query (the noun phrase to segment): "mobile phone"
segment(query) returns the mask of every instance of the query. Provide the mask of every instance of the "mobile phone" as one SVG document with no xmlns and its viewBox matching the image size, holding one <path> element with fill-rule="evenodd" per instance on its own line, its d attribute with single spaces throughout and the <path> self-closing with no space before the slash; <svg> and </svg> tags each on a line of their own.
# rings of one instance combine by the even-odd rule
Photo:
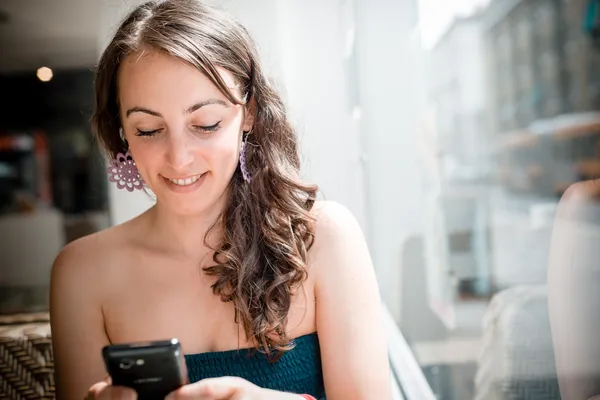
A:
<svg viewBox="0 0 600 400">
<path fill-rule="evenodd" d="M 187 371 L 180 343 L 176 338 L 170 340 L 108 345 L 103 348 L 102 353 L 107 372 L 111 377 L 113 385 L 129 387 L 137 391 L 139 400 L 153 400 L 158 399 L 162 400 L 171 392 L 187 383 Z"/>
</svg>

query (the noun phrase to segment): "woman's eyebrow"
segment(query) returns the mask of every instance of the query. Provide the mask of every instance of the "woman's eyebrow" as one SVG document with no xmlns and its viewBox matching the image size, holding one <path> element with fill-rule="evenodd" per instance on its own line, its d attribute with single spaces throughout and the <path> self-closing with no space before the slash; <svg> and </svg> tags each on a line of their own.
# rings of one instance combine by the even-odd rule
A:
<svg viewBox="0 0 600 400">
<path fill-rule="evenodd" d="M 188 114 L 192 113 L 197 110 L 207 105 L 217 104 L 229 108 L 230 106 L 225 101 L 218 99 L 210 99 L 196 103 L 185 110 L 185 113 Z M 129 117 L 133 113 L 139 112 L 162 118 L 162 116 L 159 112 L 155 111 L 142 107 L 136 107 L 129 108 L 126 112 L 126 116 Z"/>
</svg>

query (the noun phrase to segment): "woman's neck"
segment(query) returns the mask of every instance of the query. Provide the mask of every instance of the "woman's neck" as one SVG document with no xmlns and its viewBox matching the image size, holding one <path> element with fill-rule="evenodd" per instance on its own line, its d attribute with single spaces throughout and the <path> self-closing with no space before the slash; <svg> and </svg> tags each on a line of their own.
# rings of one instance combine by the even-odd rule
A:
<svg viewBox="0 0 600 400">
<path fill-rule="evenodd" d="M 225 205 L 225 201 L 219 201 L 200 215 L 179 215 L 158 202 L 149 212 L 148 219 L 149 226 L 159 247 L 170 253 L 175 254 L 179 257 L 196 259 L 205 257 L 209 252 L 205 244 L 205 238 L 210 247 L 215 248 L 221 240 L 223 232 L 223 226 L 221 222 L 221 216 Z M 210 229 L 208 237 L 206 236 Z"/>
</svg>

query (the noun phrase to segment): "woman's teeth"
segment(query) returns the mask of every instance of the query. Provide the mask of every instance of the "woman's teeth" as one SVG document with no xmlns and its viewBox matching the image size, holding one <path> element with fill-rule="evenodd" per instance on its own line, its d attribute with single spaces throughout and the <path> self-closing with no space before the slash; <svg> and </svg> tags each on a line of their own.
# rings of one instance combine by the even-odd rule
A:
<svg viewBox="0 0 600 400">
<path fill-rule="evenodd" d="M 182 186 L 187 186 L 192 184 L 196 182 L 203 175 L 201 174 L 195 176 L 186 178 L 187 179 L 172 179 L 168 178 L 169 181 L 177 185 Z"/>
</svg>

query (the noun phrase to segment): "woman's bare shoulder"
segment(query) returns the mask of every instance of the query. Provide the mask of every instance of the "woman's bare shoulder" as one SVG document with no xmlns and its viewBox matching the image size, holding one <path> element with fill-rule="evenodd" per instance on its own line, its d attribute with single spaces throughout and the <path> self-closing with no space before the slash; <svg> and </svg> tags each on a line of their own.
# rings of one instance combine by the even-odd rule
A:
<svg viewBox="0 0 600 400">
<path fill-rule="evenodd" d="M 315 226 L 314 231 L 315 239 L 314 244 L 309 253 L 309 262 L 317 267 L 323 264 L 328 265 L 331 269 L 332 258 L 339 258 L 341 252 L 348 254 L 352 254 L 364 247 L 365 241 L 361 227 L 357 220 L 349 209 L 339 203 L 331 201 L 321 201 L 316 203 L 312 210 L 312 214 L 315 219 Z"/>
<path fill-rule="evenodd" d="M 114 226 L 72 241 L 63 247 L 55 259 L 52 269 L 53 276 L 65 277 L 61 281 L 77 280 L 82 284 L 91 283 L 95 285 L 102 283 L 102 279 L 111 275 L 112 266 L 118 266 L 119 255 L 123 252 L 132 228 L 129 222 L 121 225 Z"/>
<path fill-rule="evenodd" d="M 109 343 L 104 320 L 104 306 L 114 284 L 121 275 L 119 271 L 120 248 L 123 235 L 123 226 L 117 226 L 71 241 L 59 253 L 52 267 L 50 291 L 50 312 L 55 356 L 57 360 L 56 375 L 59 384 L 57 388 L 64 393 L 82 392 L 94 382 L 101 379 L 103 368 L 100 355 L 102 347 Z M 62 394 L 66 397 L 74 397 Z"/>
<path fill-rule="evenodd" d="M 111 255 L 111 251 L 118 242 L 117 237 L 122 229 L 120 226 L 114 226 L 77 239 L 64 246 L 57 257 L 58 265 L 77 263 L 84 260 L 86 265 L 91 265 L 96 263 Z"/>
<path fill-rule="evenodd" d="M 317 241 L 326 243 L 331 240 L 337 240 L 353 233 L 362 232 L 357 220 L 349 209 L 343 205 L 334 201 L 317 201 L 311 211 L 312 216 L 315 220 L 315 236 Z"/>
</svg>

